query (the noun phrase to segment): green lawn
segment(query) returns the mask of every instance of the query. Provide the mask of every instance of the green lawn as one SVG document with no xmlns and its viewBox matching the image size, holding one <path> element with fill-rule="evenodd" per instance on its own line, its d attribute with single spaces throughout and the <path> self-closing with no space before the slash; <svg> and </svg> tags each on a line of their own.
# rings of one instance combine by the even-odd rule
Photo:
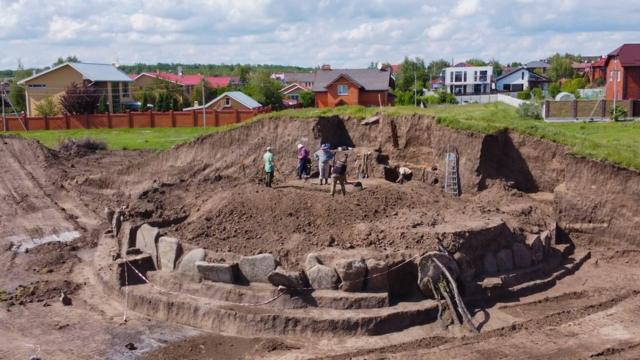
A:
<svg viewBox="0 0 640 360">
<path fill-rule="evenodd" d="M 105 141 L 110 149 L 121 150 L 119 149 L 130 150 L 149 149 L 162 150 L 170 148 L 174 145 L 186 142 L 201 135 L 216 132 L 228 130 L 232 128 L 238 127 L 238 125 L 215 128 L 157 128 L 123 129 L 87 129 L 47 131 L 9 132 L 12 134 L 17 134 L 24 137 L 36 139 L 46 146 L 52 148 L 57 148 L 59 143 L 66 138 L 76 138 L 89 137 Z"/>
<path fill-rule="evenodd" d="M 438 123 L 454 128 L 484 133 L 492 133 L 500 130 L 507 129 L 553 141 L 568 146 L 574 154 L 609 162 L 626 167 L 640 170 L 640 122 L 592 123 L 545 123 L 540 120 L 522 119 L 517 116 L 515 109 L 505 104 L 498 103 L 483 105 L 475 104 L 430 106 L 424 109 L 406 106 L 384 108 L 384 115 L 397 116 L 419 114 L 434 116 Z M 23 136 L 37 139 L 47 146 L 55 148 L 61 139 L 69 137 L 75 138 L 89 136 L 106 141 L 110 149 L 166 149 L 176 144 L 185 142 L 203 134 L 231 129 L 241 125 L 234 125 L 229 127 L 204 129 L 200 128 L 113 129 L 16 132 Z M 307 109 L 289 110 L 260 115 L 249 122 L 267 119 L 293 118 L 306 119 L 332 115 L 347 116 L 358 119 L 365 119 L 375 114 L 379 108 L 342 107 L 335 109 Z"/>
</svg>

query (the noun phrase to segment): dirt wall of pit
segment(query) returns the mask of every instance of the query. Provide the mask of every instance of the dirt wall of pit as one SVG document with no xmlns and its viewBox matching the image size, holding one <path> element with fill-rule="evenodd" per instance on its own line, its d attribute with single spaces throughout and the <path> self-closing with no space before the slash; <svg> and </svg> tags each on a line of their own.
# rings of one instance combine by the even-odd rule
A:
<svg viewBox="0 0 640 360">
<path fill-rule="evenodd" d="M 332 117 L 302 120 L 291 118 L 259 121 L 232 131 L 208 135 L 145 159 L 144 163 L 123 169 L 118 176 L 118 183 L 133 194 L 149 188 L 154 184 L 188 178 L 209 177 L 216 175 L 236 177 L 261 177 L 261 158 L 267 145 L 274 149 L 277 165 L 286 176 L 293 178 L 296 164 L 295 151 L 297 142 L 304 142 L 313 152 L 319 144 L 328 142 L 336 146 L 354 146 L 357 152 L 380 148 L 392 165 L 406 163 L 424 166 L 436 165 L 440 169 L 444 168 L 444 153 L 449 145 L 454 146 L 460 154 L 459 166 L 462 192 L 468 194 L 481 192 L 496 181 L 502 181 L 519 190 L 528 193 L 543 192 L 554 193 L 558 222 L 568 229 L 587 232 L 640 246 L 640 239 L 634 231 L 640 224 L 640 179 L 638 172 L 571 155 L 565 147 L 545 140 L 506 131 L 486 135 L 472 132 L 455 130 L 438 124 L 431 118 L 418 115 L 383 119 L 371 125 L 362 125 L 360 120 Z M 396 128 L 397 148 L 392 137 L 391 122 Z"/>
</svg>

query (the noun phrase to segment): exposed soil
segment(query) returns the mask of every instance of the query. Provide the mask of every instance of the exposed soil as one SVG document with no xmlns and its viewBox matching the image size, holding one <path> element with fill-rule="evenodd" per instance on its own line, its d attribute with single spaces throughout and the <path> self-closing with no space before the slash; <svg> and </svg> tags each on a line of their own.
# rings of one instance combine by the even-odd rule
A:
<svg viewBox="0 0 640 360">
<path fill-rule="evenodd" d="M 640 327 L 635 320 L 640 313 L 640 269 L 637 228 L 640 223 L 640 177 L 636 172 L 573 157 L 562 147 L 537 139 L 505 132 L 487 136 L 455 131 L 439 126 L 429 119 L 410 117 L 395 119 L 398 140 L 392 140 L 386 119 L 369 127 L 335 118 L 302 121 L 291 119 L 259 122 L 228 133 L 213 134 L 160 153 L 135 151 L 97 152 L 89 151 L 57 153 L 28 140 L 0 136 L 0 271 L 0 297 L 5 305 L 0 312 L 0 337 L 6 340 L 0 358 L 27 358 L 37 352 L 43 358 L 177 359 L 322 358 L 551 358 L 636 358 L 640 353 Z M 230 252 L 246 255 L 272 251 L 287 268 L 298 268 L 303 254 L 322 249 L 370 249 L 390 252 L 431 250 L 439 240 L 450 250 L 463 246 L 472 253 L 499 237 L 536 233 L 558 222 L 578 248 L 592 250 L 593 257 L 581 270 L 546 291 L 474 309 L 474 321 L 482 326 L 480 335 L 470 335 L 453 326 L 445 329 L 434 323 L 373 338 L 311 339 L 302 337 L 254 338 L 208 334 L 189 328 L 147 320 L 131 313 L 123 324 L 123 305 L 102 293 L 91 272 L 92 250 L 107 225 L 103 215 L 104 208 L 126 207 L 126 219 L 135 223 L 147 222 L 187 243 L 215 252 Z M 295 146 L 300 140 L 313 149 L 320 142 L 340 146 L 355 145 L 350 160 L 359 153 L 372 152 L 371 175 L 360 192 L 349 185 L 347 196 L 329 197 L 329 186 L 294 179 Z M 458 147 L 462 198 L 452 198 L 442 193 L 443 151 L 449 143 Z M 260 159 L 265 147 L 273 146 L 279 171 L 274 189 L 263 188 Z M 402 186 L 386 180 L 384 166 L 409 165 L 414 171 L 414 179 Z M 17 253 L 16 244 L 36 240 L 46 243 Z M 63 290 L 74 300 L 72 306 L 62 306 L 57 298 Z M 64 238 L 75 231 L 79 234 L 65 242 L 47 242 L 50 237 Z M 350 163 L 349 178 L 355 179 L 354 163 Z"/>
</svg>

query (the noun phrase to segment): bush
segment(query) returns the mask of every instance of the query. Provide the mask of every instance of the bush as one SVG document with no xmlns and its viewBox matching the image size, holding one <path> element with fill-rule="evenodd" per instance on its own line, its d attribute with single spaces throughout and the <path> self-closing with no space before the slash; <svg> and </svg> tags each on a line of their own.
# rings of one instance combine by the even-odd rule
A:
<svg viewBox="0 0 640 360">
<path fill-rule="evenodd" d="M 532 90 L 531 88 L 531 93 L 534 99 L 537 100 L 544 100 L 544 94 L 542 89 L 540 88 L 533 88 Z"/>
<path fill-rule="evenodd" d="M 627 117 L 628 114 L 626 109 L 620 105 L 616 105 L 615 108 L 610 108 L 609 111 L 610 116 L 614 121 L 618 121 L 623 119 Z"/>
<path fill-rule="evenodd" d="M 58 115 L 60 112 L 60 108 L 56 101 L 50 96 L 45 98 L 41 101 L 36 104 L 35 109 L 36 113 L 42 116 L 48 116 L 46 117 Z"/>
<path fill-rule="evenodd" d="M 553 98 L 555 98 L 561 91 L 560 85 L 557 83 L 552 83 L 549 87 L 549 95 Z"/>
<path fill-rule="evenodd" d="M 107 145 L 104 141 L 93 138 L 88 137 L 84 137 L 79 139 L 69 138 L 63 139 L 60 143 L 58 148 L 60 152 L 72 155 L 84 155 L 107 149 Z"/>
<path fill-rule="evenodd" d="M 440 97 L 436 95 L 428 95 L 424 97 L 423 98 L 423 102 L 426 104 L 432 105 L 435 104 L 440 104 Z"/>
<path fill-rule="evenodd" d="M 315 94 L 311 91 L 307 90 L 300 93 L 300 101 L 303 107 L 314 107 L 315 105 Z"/>
<path fill-rule="evenodd" d="M 540 103 L 534 102 L 527 102 L 520 105 L 517 110 L 518 115 L 522 118 L 542 119 L 542 107 Z"/>
<path fill-rule="evenodd" d="M 517 98 L 521 100 L 528 100 L 531 98 L 531 94 L 529 90 L 525 90 L 517 93 Z"/>
<path fill-rule="evenodd" d="M 445 91 L 439 91 L 438 94 L 439 99 L 441 104 L 457 104 L 458 102 L 455 96 L 452 94 Z"/>
</svg>

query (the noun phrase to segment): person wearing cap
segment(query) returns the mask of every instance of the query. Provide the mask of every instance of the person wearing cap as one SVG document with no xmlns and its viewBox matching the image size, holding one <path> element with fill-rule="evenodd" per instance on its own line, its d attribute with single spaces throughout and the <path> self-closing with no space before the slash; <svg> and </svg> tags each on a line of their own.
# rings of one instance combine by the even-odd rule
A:
<svg viewBox="0 0 640 360">
<path fill-rule="evenodd" d="M 263 157 L 265 175 L 265 183 L 266 187 L 272 187 L 273 180 L 275 168 L 272 150 L 271 147 L 267 147 Z"/>
<path fill-rule="evenodd" d="M 298 179 L 302 179 L 303 176 L 308 176 L 308 162 L 310 162 L 309 155 L 309 151 L 306 149 L 304 145 L 299 143 L 297 146 L 298 168 Z"/>
<path fill-rule="evenodd" d="M 331 196 L 334 196 L 337 183 L 339 183 L 341 187 L 342 196 L 346 196 L 346 192 L 345 185 L 346 181 L 347 165 L 348 155 L 344 153 L 343 159 L 336 161 L 334 156 L 334 161 L 332 169 L 332 179 L 331 192 Z"/>
<path fill-rule="evenodd" d="M 323 185 L 323 179 L 325 184 L 329 184 L 328 183 L 330 172 L 330 161 L 334 158 L 334 154 L 330 150 L 330 144 L 322 144 L 320 149 L 314 153 L 314 158 L 318 161 L 319 173 L 319 179 L 320 185 Z"/>
</svg>

